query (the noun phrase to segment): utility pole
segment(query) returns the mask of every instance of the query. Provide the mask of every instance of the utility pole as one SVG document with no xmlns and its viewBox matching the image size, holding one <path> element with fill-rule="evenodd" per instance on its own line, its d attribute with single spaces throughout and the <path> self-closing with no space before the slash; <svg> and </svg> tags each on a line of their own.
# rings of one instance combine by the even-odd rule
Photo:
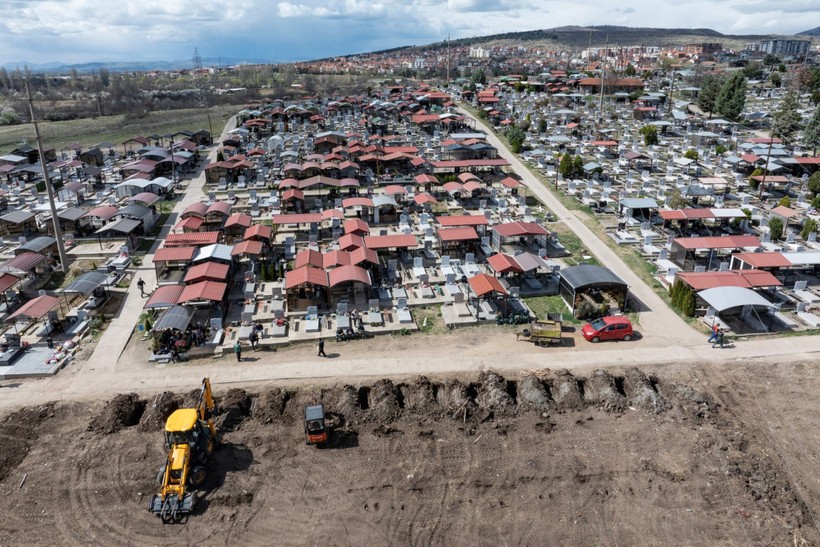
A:
<svg viewBox="0 0 820 547">
<path fill-rule="evenodd" d="M 604 58 L 601 64 L 601 83 L 599 105 L 599 123 L 603 123 L 603 112 L 604 90 L 604 86 L 606 70 L 606 59 L 608 56 L 608 33 L 606 39 L 606 44 L 604 52 Z"/>
<path fill-rule="evenodd" d="M 672 74 L 670 86 L 668 110 L 670 114 L 671 115 L 673 108 L 673 95 L 675 79 L 675 74 L 676 70 L 673 68 L 672 70 Z"/>
<path fill-rule="evenodd" d="M 759 188 L 758 199 L 761 199 L 765 188 L 766 179 L 768 171 L 768 165 L 770 161 L 771 152 L 773 144 L 774 136 L 774 132 L 770 129 L 769 143 L 767 155 L 766 160 L 766 165 L 764 166 L 762 178 L 759 184 Z"/>
<path fill-rule="evenodd" d="M 55 203 L 54 195 L 49 176 L 47 164 L 42 145 L 38 124 L 36 120 L 33 105 L 33 101 L 29 86 L 28 79 L 24 79 L 32 124 L 34 125 L 35 134 L 39 158 L 42 169 L 42 173 L 50 207 L 54 232 L 62 271 L 67 273 L 68 269 L 68 265 L 64 245 L 62 238 L 62 233 Z"/>
<path fill-rule="evenodd" d="M 97 105 L 97 111 L 98 117 L 102 117 L 101 97 L 100 84 L 98 79 L 96 69 L 92 73 L 95 90 L 96 101 Z"/>
<path fill-rule="evenodd" d="M 446 83 L 449 88 L 450 80 L 450 35 L 448 32 L 447 43 L 447 48 L 446 71 Z"/>
</svg>

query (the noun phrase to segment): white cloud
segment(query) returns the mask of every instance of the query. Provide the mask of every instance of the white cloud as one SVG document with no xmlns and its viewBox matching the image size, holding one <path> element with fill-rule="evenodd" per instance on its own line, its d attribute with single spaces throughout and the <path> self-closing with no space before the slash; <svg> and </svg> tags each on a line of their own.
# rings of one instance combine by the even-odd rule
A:
<svg viewBox="0 0 820 547">
<path fill-rule="evenodd" d="M 332 1 L 313 6 L 305 4 L 295 4 L 287 2 L 282 2 L 277 5 L 279 16 L 284 18 L 295 17 L 354 17 L 356 16 L 369 18 L 383 14 L 385 10 L 385 5 L 381 3 L 373 3 L 362 0 L 346 0 L 342 1 Z"/>
<path fill-rule="evenodd" d="M 313 7 L 303 4 L 294 4 L 286 2 L 278 3 L 278 12 L 279 16 L 284 18 L 314 16 L 320 17 L 324 16 L 331 15 L 330 11 L 326 8 L 322 6 Z"/>
<path fill-rule="evenodd" d="M 570 3 L 553 0 L 290 0 L 143 0 L 136 2 L 117 0 L 2 0 L 4 9 L 0 27 L 0 62 L 79 62 L 97 60 L 189 59 L 197 46 L 202 56 L 225 56 L 275 60 L 305 59 L 444 40 L 448 34 L 453 38 L 556 27 L 566 25 L 606 25 L 711 28 L 724 33 L 743 34 L 766 33 L 788 34 L 812 28 L 820 18 L 820 2 L 813 0 L 688 0 L 684 5 L 678 0 L 592 0 Z"/>
</svg>

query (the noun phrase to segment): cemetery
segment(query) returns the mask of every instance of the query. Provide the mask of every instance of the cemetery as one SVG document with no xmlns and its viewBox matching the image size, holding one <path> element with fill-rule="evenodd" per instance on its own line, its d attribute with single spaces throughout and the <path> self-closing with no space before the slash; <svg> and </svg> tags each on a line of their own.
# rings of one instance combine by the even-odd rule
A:
<svg viewBox="0 0 820 547">
<path fill-rule="evenodd" d="M 554 93 L 522 93 L 505 84 L 489 86 L 498 100 L 485 109 L 497 132 L 524 118 L 529 124 L 520 158 L 548 184 L 590 211 L 616 245 L 631 248 L 650 263 L 660 284 L 669 291 L 679 282 L 694 291 L 694 314 L 710 326 L 717 321 L 738 334 L 766 333 L 817 328 L 817 298 L 820 293 L 820 245 L 817 241 L 818 209 L 808 182 L 820 165 L 820 159 L 800 147 L 797 134 L 790 144 L 741 120 L 711 119 L 685 100 L 662 101 L 650 116 L 635 116 L 636 105 L 657 97 L 647 90 L 633 103 L 619 101 L 613 96 Z M 771 121 L 786 91 L 772 89 L 764 99 L 755 91 L 748 92 L 744 115 L 759 121 L 761 112 Z M 569 156 L 580 169 L 562 169 L 562 158 Z M 644 138 L 645 127 L 657 132 L 657 143 Z M 647 82 L 647 87 L 668 85 L 668 81 Z M 800 114 L 809 116 L 813 108 L 802 107 Z M 696 96 L 698 88 L 687 89 Z"/>
<path fill-rule="evenodd" d="M 121 144 L 45 151 L 61 234 L 55 234 L 48 200 L 37 174 L 39 157 L 19 152 L 0 157 L 4 211 L 0 214 L 2 310 L 10 348 L 26 343 L 37 348 L 68 319 L 71 333 L 82 334 L 116 287 L 134 279 L 133 253 L 152 247 L 145 259 L 156 282 L 150 289 L 138 327 L 152 346 L 151 360 L 171 359 L 168 332 L 184 339 L 188 356 L 226 353 L 255 332 L 263 349 L 338 335 L 408 333 L 420 328 L 413 310 L 432 309 L 447 328 L 537 318 L 525 303 L 530 296 L 561 296 L 568 314 L 618 314 L 630 311 L 628 286 L 604 267 L 585 264 L 587 256 L 572 257 L 558 234 L 553 214 L 526 188 L 472 118 L 457 109 L 458 88 L 439 93 L 422 85 L 415 88 L 390 87 L 336 100 L 269 101 L 250 104 L 204 158 L 204 146 L 184 131 L 171 135 L 137 136 Z M 467 97 L 499 133 L 523 119 L 528 121 L 520 157 L 549 186 L 592 214 L 612 243 L 647 260 L 663 290 L 686 291 L 684 309 L 710 326 L 717 322 L 738 333 L 766 333 L 819 328 L 820 247 L 815 230 L 818 215 L 808 183 L 820 162 L 799 147 L 736 122 L 702 116 L 687 103 L 647 89 L 632 103 L 620 91 L 604 98 L 551 85 L 538 92 L 517 92 L 508 79 Z M 89 261 L 95 266 L 60 290 L 45 290 L 61 244 L 72 261 Z M 750 98 L 746 110 L 772 113 L 775 101 Z M 55 298 L 61 305 L 27 310 L 19 306 L 42 297 Z"/>
</svg>

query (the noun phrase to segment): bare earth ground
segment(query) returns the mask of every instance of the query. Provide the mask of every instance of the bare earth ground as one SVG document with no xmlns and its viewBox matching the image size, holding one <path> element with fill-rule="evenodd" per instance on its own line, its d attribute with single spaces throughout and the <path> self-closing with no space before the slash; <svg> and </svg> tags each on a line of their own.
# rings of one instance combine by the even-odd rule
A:
<svg viewBox="0 0 820 547">
<path fill-rule="evenodd" d="M 238 389 L 218 391 L 223 442 L 209 466 L 209 475 L 196 512 L 185 525 L 164 525 L 147 511 L 148 500 L 156 489 L 155 474 L 163 458 L 161 427 L 165 414 L 192 397 L 191 393 L 144 398 L 119 396 L 109 402 L 49 404 L 15 411 L 0 421 L 0 495 L 5 499 L 0 531 L 4 544 L 43 543 L 55 544 L 160 545 L 169 541 L 293 545 L 542 545 L 546 544 L 667 545 L 803 545 L 820 543 L 817 515 L 820 499 L 818 417 L 815 402 L 820 392 L 819 367 L 815 362 L 778 365 L 745 364 L 738 368 L 682 365 L 564 372 L 544 369 L 535 376 L 490 373 L 446 378 L 387 380 L 347 386 L 284 388 L 268 385 L 247 393 Z M 338 423 L 330 449 L 304 446 L 300 416 L 305 403 L 322 400 Z"/>
</svg>

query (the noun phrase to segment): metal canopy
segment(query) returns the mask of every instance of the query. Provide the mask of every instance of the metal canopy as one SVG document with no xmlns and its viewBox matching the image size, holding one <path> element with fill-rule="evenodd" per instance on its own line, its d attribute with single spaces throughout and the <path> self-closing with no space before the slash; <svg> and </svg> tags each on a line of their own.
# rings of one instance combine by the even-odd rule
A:
<svg viewBox="0 0 820 547">
<path fill-rule="evenodd" d="M 697 293 L 705 302 L 719 313 L 732 308 L 747 306 L 772 307 L 773 304 L 753 290 L 741 287 L 729 287 L 718 287 L 704 290 Z"/>
<path fill-rule="evenodd" d="M 141 224 L 141 221 L 123 218 L 105 225 L 93 233 L 100 235 L 107 232 L 116 232 L 124 234 L 129 234 Z"/>
<path fill-rule="evenodd" d="M 87 296 L 104 283 L 108 277 L 106 273 L 98 271 L 92 271 L 84 273 L 63 289 L 63 292 L 70 293 L 80 293 Z"/>
<path fill-rule="evenodd" d="M 158 332 L 165 329 L 170 329 L 185 330 L 192 320 L 194 313 L 194 309 L 178 305 L 168 309 L 162 313 L 154 325 L 153 330 Z"/>
<path fill-rule="evenodd" d="M 576 290 L 580 288 L 597 285 L 609 285 L 628 286 L 627 283 L 609 269 L 600 266 L 583 264 L 559 270 L 559 274 L 569 286 Z"/>
</svg>

